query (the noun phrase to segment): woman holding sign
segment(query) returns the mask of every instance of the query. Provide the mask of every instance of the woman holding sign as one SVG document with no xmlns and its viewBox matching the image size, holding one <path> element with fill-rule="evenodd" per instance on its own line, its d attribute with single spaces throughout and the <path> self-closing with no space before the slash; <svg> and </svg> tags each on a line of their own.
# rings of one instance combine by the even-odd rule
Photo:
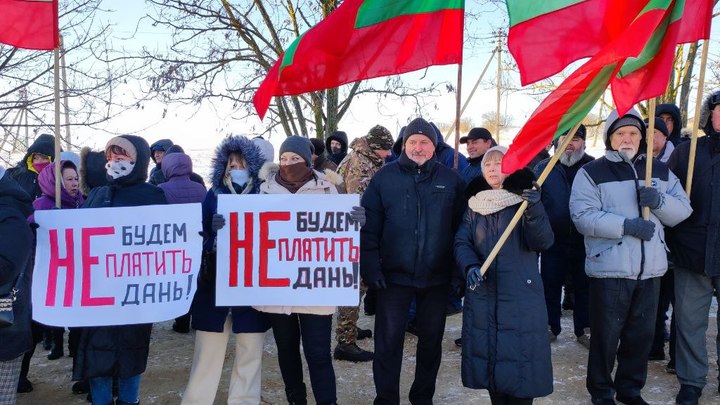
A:
<svg viewBox="0 0 720 405">
<path fill-rule="evenodd" d="M 227 344 L 231 332 L 235 335 L 235 357 L 233 365 L 227 403 L 234 405 L 260 404 L 261 390 L 261 364 L 265 334 L 270 326 L 265 315 L 250 307 L 219 307 L 215 305 L 216 300 L 215 277 L 216 231 L 224 226 L 224 218 L 217 213 L 218 194 L 232 194 L 242 199 L 244 195 L 259 193 L 260 182 L 258 174 L 265 161 L 260 150 L 252 141 L 240 136 L 232 136 L 223 140 L 216 149 L 212 165 L 211 189 L 203 202 L 203 263 L 191 311 L 192 317 L 192 327 L 196 330 L 193 362 L 188 383 L 182 398 L 182 405 L 213 404 L 221 377 Z"/>
<path fill-rule="evenodd" d="M 256 308 L 268 314 L 278 350 L 278 359 L 288 402 L 292 404 L 307 404 L 307 395 L 300 354 L 300 344 L 301 338 L 309 371 L 313 393 L 317 404 L 333 404 L 337 401 L 335 376 L 331 355 L 331 326 L 335 307 L 311 307 L 264 306 Z M 307 138 L 292 135 L 284 141 L 280 148 L 280 167 L 274 166 L 264 174 L 265 181 L 261 186 L 261 193 L 268 194 L 337 194 L 336 186 L 329 181 L 323 174 L 312 169 L 312 145 Z"/>
<path fill-rule="evenodd" d="M 138 396 L 141 374 L 146 370 L 152 324 L 134 324 L 129 325 L 91 327 L 83 328 L 80 339 L 73 375 L 74 380 L 89 379 L 93 404 L 108 405 L 113 403 L 112 385 L 113 377 L 118 378 L 118 405 L 139 403 Z M 161 189 L 146 182 L 150 157 L 150 149 L 148 143 L 142 138 L 130 135 L 122 135 L 109 140 L 105 148 L 107 162 L 106 171 L 110 184 L 106 186 L 94 188 L 82 208 L 124 207 L 166 204 L 165 194 Z"/>
<path fill-rule="evenodd" d="M 532 404 L 533 398 L 549 395 L 553 388 L 552 365 L 542 280 L 538 268 L 538 252 L 547 249 L 553 244 L 554 236 L 542 202 L 539 187 L 533 188 L 534 174 L 525 168 L 507 176 L 501 171 L 502 159 L 507 148 L 496 146 L 488 150 L 481 162 L 482 175 L 471 183 L 473 194 L 468 203 L 468 208 L 455 238 L 455 256 L 457 264 L 467 277 L 467 286 L 463 315 L 461 375 L 464 386 L 476 389 L 488 389 L 492 404 Z M 485 275 L 479 269 L 524 199 L 529 204 L 520 223 L 514 230 Z"/>
</svg>

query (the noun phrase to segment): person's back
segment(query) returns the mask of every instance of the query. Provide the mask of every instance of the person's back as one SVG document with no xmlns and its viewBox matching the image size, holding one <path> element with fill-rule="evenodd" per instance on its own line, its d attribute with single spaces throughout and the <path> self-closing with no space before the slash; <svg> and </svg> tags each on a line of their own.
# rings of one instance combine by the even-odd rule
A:
<svg viewBox="0 0 720 405">
<path fill-rule="evenodd" d="M 190 179 L 192 171 L 192 161 L 190 157 L 183 153 L 171 153 L 164 156 L 162 167 L 162 172 L 167 181 L 158 185 L 165 193 L 168 204 L 196 203 L 204 201 L 206 190 L 204 186 Z"/>
</svg>

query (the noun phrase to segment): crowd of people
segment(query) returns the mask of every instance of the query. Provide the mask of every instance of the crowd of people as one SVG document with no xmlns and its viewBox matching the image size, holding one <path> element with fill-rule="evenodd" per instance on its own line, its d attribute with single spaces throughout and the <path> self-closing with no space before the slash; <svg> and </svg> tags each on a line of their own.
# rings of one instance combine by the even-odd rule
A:
<svg viewBox="0 0 720 405">
<path fill-rule="evenodd" d="M 179 334 L 195 330 L 192 366 L 181 404 L 214 404 L 231 333 L 235 348 L 227 404 L 258 404 L 261 399 L 262 355 L 266 332 L 272 330 L 288 404 L 308 404 L 302 359 L 304 355 L 315 404 L 337 404 L 337 384 L 332 361 L 371 362 L 377 404 L 399 404 L 405 332 L 417 335 L 416 366 L 408 400 L 414 404 L 433 404 L 447 316 L 462 308 L 462 336 L 455 341 L 463 350 L 460 374 L 464 387 L 488 390 L 492 404 L 528 404 L 553 392 L 551 346 L 561 332 L 562 296 L 573 308 L 573 332 L 579 344 L 588 349 L 586 387 L 592 404 L 647 404 L 641 395 L 647 379 L 648 361 L 665 360 L 668 345 L 666 370 L 678 376 L 677 404 L 697 404 L 708 379 L 708 355 L 705 347 L 711 298 L 720 296 L 720 210 L 712 208 L 720 199 L 720 90 L 706 98 L 699 126 L 706 134 L 698 140 L 691 195 L 684 192 L 690 158 L 690 143 L 680 136 L 682 123 L 678 107 L 670 104 L 659 105 L 657 116 L 644 119 L 635 109 L 622 116 L 613 111 L 605 122 L 605 155 L 596 159 L 585 152 L 586 127 L 556 139 L 557 164 L 549 169 L 550 155 L 545 150 L 525 168 L 509 174 L 501 170 L 507 147 L 498 145 L 486 128 L 474 128 L 459 141 L 467 146 L 467 159 L 447 145 L 435 124 L 416 117 L 395 138 L 380 124 L 349 143 L 347 133 L 338 130 L 323 140 L 297 136 L 286 137 L 279 149 L 277 164 L 272 144 L 260 137 L 228 136 L 215 149 L 208 186 L 193 170 L 192 158 L 167 138 L 150 145 L 140 136 L 123 135 L 112 138 L 102 151 L 65 152 L 55 157 L 53 135 L 39 135 L 16 168 L 0 168 L 0 295 L 14 294 L 14 324 L 0 328 L 0 405 L 15 404 L 17 395 L 34 389 L 27 375 L 36 344 L 44 343 L 50 361 L 64 356 L 64 328 L 48 327 L 32 320 L 30 300 L 36 210 L 202 203 L 202 263 L 190 312 L 175 319 L 171 328 Z M 360 271 L 362 281 L 356 306 L 285 306 L 225 307 L 216 305 L 217 234 L 227 221 L 218 211 L 218 195 L 283 194 L 340 194 L 359 194 L 360 204 L 348 214 L 360 225 Z M 140 383 L 150 355 L 151 324 L 70 328 L 68 346 L 73 362 L 73 392 L 86 394 L 93 405 L 138 404 Z M 482 266 L 521 206 L 527 209 L 486 271 Z M 374 316 L 374 330 L 360 329 L 357 324 L 363 294 L 366 314 Z M 358 343 L 374 337 L 374 353 Z M 652 156 L 646 156 L 645 140 L 653 136 Z M 61 183 L 60 207 L 56 207 L 56 181 Z M 542 172 L 548 172 L 543 185 L 536 182 Z M 332 324 L 337 313 L 334 350 Z M 656 131 L 648 135 L 650 119 Z"/>
</svg>

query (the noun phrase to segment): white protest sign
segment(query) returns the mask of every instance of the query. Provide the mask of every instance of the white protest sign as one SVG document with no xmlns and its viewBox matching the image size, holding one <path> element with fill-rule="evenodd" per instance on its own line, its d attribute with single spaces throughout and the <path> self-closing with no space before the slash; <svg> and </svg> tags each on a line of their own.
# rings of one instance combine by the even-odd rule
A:
<svg viewBox="0 0 720 405">
<path fill-rule="evenodd" d="M 32 293 L 33 318 L 46 325 L 71 327 L 119 325 L 158 322 L 174 318 L 188 312 L 195 291 L 202 247 L 201 204 L 181 204 L 115 208 L 44 210 L 35 212 L 35 220 L 39 224 Z"/>
<path fill-rule="evenodd" d="M 227 225 L 218 231 L 217 246 L 216 304 L 223 306 L 264 305 L 303 306 L 356 306 L 359 300 L 359 225 L 350 218 L 351 207 L 359 205 L 357 195 L 276 194 L 272 195 L 218 195 L 218 213 L 225 217 Z"/>
</svg>

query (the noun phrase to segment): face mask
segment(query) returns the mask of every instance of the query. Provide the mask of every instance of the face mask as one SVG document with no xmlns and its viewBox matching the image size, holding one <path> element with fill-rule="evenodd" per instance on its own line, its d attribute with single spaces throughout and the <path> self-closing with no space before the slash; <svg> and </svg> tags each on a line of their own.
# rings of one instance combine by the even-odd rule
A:
<svg viewBox="0 0 720 405">
<path fill-rule="evenodd" d="M 111 161 L 106 164 L 107 174 L 114 179 L 117 179 L 121 177 L 126 176 L 131 173 L 135 165 L 135 162 L 129 162 L 123 161 L 113 162 Z"/>
<path fill-rule="evenodd" d="M 230 175 L 232 182 L 238 185 L 243 186 L 249 181 L 249 171 L 245 169 L 232 169 L 234 170 L 230 170 Z"/>
<path fill-rule="evenodd" d="M 46 167 L 51 164 L 49 163 L 51 162 L 45 162 L 43 163 L 33 163 L 32 165 L 35 170 L 39 173 Z"/>
</svg>

